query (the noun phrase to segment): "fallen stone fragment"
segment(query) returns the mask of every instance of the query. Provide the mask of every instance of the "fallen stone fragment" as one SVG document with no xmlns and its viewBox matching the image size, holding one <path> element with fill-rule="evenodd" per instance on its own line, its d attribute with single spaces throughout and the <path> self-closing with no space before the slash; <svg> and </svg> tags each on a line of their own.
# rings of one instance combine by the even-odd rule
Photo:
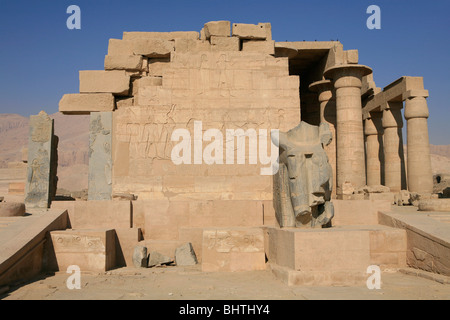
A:
<svg viewBox="0 0 450 320">
<path fill-rule="evenodd" d="M 142 246 L 137 246 L 134 248 L 133 259 L 133 265 L 137 268 L 147 268 L 148 263 L 148 259 L 147 248 Z"/>
<path fill-rule="evenodd" d="M 176 249 L 175 254 L 175 262 L 177 266 L 190 266 L 198 264 L 198 261 L 195 253 L 191 243 L 187 243 L 183 245 Z"/>
<path fill-rule="evenodd" d="M 148 265 L 149 268 L 163 265 L 167 265 L 173 263 L 174 261 L 173 259 L 162 254 L 156 251 L 154 251 L 150 253 Z"/>
<path fill-rule="evenodd" d="M 25 205 L 24 203 L 6 202 L 1 202 L 0 205 L 0 217 L 15 217 L 24 216 L 25 214 Z"/>
</svg>

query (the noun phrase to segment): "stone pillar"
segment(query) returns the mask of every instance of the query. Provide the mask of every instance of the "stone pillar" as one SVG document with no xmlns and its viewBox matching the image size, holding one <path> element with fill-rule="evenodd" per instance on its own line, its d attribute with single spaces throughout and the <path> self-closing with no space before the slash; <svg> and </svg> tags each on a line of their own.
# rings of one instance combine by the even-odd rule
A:
<svg viewBox="0 0 450 320">
<path fill-rule="evenodd" d="M 369 118 L 365 119 L 365 123 L 366 151 L 366 160 L 367 182 L 368 186 L 384 185 L 384 162 L 383 141 L 382 112 L 371 112 Z"/>
<path fill-rule="evenodd" d="M 336 168 L 336 105 L 335 98 L 333 92 L 334 88 L 330 80 L 323 80 L 316 82 L 312 83 L 309 87 L 310 90 L 318 93 L 318 98 L 320 105 L 320 123 L 328 123 L 332 136 L 332 142 L 327 146 L 323 146 L 326 152 L 331 166 L 333 171 L 333 179 L 332 198 L 336 198 L 336 187 L 337 183 L 336 178 L 337 173 Z"/>
<path fill-rule="evenodd" d="M 408 191 L 423 194 L 431 194 L 433 191 L 433 178 L 431 165 L 428 128 L 427 120 L 429 116 L 429 112 L 426 99 L 428 96 L 428 90 L 415 90 L 406 92 L 403 96 L 405 103 L 405 118 L 407 121 L 407 169 Z"/>
<path fill-rule="evenodd" d="M 365 156 L 361 95 L 362 77 L 372 73 L 372 71 L 369 67 L 360 65 L 341 65 L 330 68 L 324 72 L 324 76 L 333 80 L 334 87 L 336 90 L 336 120 L 337 124 L 336 128 L 337 152 L 337 197 L 342 199 L 344 183 L 351 183 L 355 190 L 366 185 Z"/>
<path fill-rule="evenodd" d="M 387 106 L 383 111 L 383 115 L 382 122 L 384 130 L 384 155 L 385 181 L 384 185 L 390 188 L 392 192 L 398 193 L 402 190 L 407 190 L 406 181 L 404 160 L 403 141 L 402 131 L 403 125 L 403 118 L 401 110 L 403 107 L 403 102 L 387 102 Z"/>
<path fill-rule="evenodd" d="M 56 175 L 57 165 L 57 149 L 58 139 L 54 134 L 54 120 L 49 117 L 44 111 L 40 111 L 39 115 L 30 117 L 30 128 L 28 148 L 28 163 L 26 184 L 25 197 L 25 202 L 27 209 L 48 209 L 56 193 L 56 189 L 57 179 Z"/>
<path fill-rule="evenodd" d="M 92 112 L 90 117 L 90 138 L 89 161 L 89 173 L 88 196 L 88 200 L 112 200 L 112 116 L 112 112 Z"/>
</svg>

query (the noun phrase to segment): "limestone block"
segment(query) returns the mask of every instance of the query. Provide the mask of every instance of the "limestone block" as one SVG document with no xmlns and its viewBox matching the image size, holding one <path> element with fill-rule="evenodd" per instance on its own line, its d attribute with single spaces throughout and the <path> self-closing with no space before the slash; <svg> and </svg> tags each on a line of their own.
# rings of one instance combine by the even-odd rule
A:
<svg viewBox="0 0 450 320">
<path fill-rule="evenodd" d="M 116 105 L 117 109 L 128 107 L 130 107 L 134 105 L 134 98 L 132 97 L 126 97 L 126 98 L 119 99 L 121 98 L 116 98 Z M 110 111 L 109 109 L 108 111 Z"/>
<path fill-rule="evenodd" d="M 17 217 L 24 216 L 25 214 L 25 204 L 23 203 L 8 202 L 4 202 L 0 201 L 0 217 Z M 2 199 L 3 201 L 3 197 L 1 197 Z"/>
<path fill-rule="evenodd" d="M 115 102 L 113 94 L 109 93 L 99 93 L 97 94 L 65 94 L 59 103 L 59 111 L 65 114 L 89 114 L 92 112 L 100 112 L 113 111 L 115 108 Z"/>
<path fill-rule="evenodd" d="M 69 266 L 76 265 L 80 267 L 81 272 L 104 272 L 112 269 L 116 266 L 115 237 L 115 230 L 108 230 L 94 229 L 92 230 L 77 230 L 55 231 L 50 232 L 52 242 L 59 271 L 65 272 Z"/>
<path fill-rule="evenodd" d="M 265 270 L 264 234 L 262 229 L 258 228 L 232 228 L 228 229 L 205 229 L 203 235 L 202 262 L 202 271 L 207 272 L 229 272 L 246 271 Z"/>
<path fill-rule="evenodd" d="M 152 76 L 148 76 L 146 77 L 142 77 L 137 79 L 132 82 L 132 92 L 133 96 L 139 95 L 138 94 L 139 90 L 146 87 L 153 86 L 162 86 L 163 84 L 163 79 L 162 77 Z"/>
<path fill-rule="evenodd" d="M 134 267 L 139 268 L 147 268 L 148 262 L 148 258 L 147 247 L 146 247 L 138 245 L 134 248 L 133 256 L 132 258 Z"/>
<path fill-rule="evenodd" d="M 156 251 L 152 251 L 149 256 L 148 266 L 149 268 L 158 266 L 163 265 L 165 265 L 173 263 L 174 261 L 173 259 L 162 254 Z"/>
<path fill-rule="evenodd" d="M 175 250 L 175 262 L 177 266 L 189 266 L 196 265 L 198 262 L 195 252 L 191 243 L 185 243 L 185 244 L 179 247 Z"/>
<path fill-rule="evenodd" d="M 175 42 L 173 41 L 154 39 L 149 40 L 136 40 L 134 44 L 134 48 L 133 50 L 134 54 L 139 55 L 145 56 L 149 58 L 162 58 L 170 56 L 170 53 L 174 51 L 175 47 Z"/>
<path fill-rule="evenodd" d="M 156 39 L 167 40 L 186 39 L 199 40 L 199 32 L 191 31 L 183 32 L 123 32 L 123 40 L 130 40 L 145 39 L 149 40 Z"/>
<path fill-rule="evenodd" d="M 227 37 L 211 36 L 210 40 L 211 44 L 211 50 L 214 51 L 239 51 L 240 49 L 240 45 L 239 38 L 235 37 Z"/>
<path fill-rule="evenodd" d="M 25 195 L 25 203 L 28 208 L 48 208 L 56 192 L 56 171 L 57 163 L 55 163 L 57 155 L 56 151 L 57 143 L 57 139 L 54 135 L 54 121 L 42 110 L 39 115 L 30 117 L 30 125 L 28 149 L 28 165 Z"/>
<path fill-rule="evenodd" d="M 450 212 L 450 199 L 424 199 L 419 201 L 419 211 L 426 211 L 445 212 Z"/>
<path fill-rule="evenodd" d="M 175 49 L 176 53 L 191 53 L 206 52 L 211 50 L 211 46 L 209 41 L 202 40 L 184 39 L 176 39 L 175 42 Z"/>
<path fill-rule="evenodd" d="M 116 236 L 117 236 L 116 241 L 116 256 L 117 266 L 126 266 L 128 267 L 133 266 L 133 254 L 135 246 L 142 240 L 142 234 L 140 228 L 115 228 Z"/>
<path fill-rule="evenodd" d="M 268 25 L 263 23 L 257 24 L 259 25 L 249 24 L 238 24 L 234 23 L 232 29 L 232 34 L 233 38 L 235 36 L 240 38 L 241 39 L 253 39 L 266 40 L 268 37 Z"/>
<path fill-rule="evenodd" d="M 142 69 L 143 64 L 143 60 L 142 56 L 132 55 L 119 56 L 117 55 L 107 55 L 104 62 L 105 70 L 126 70 L 130 71 L 133 70 L 137 71 Z"/>
<path fill-rule="evenodd" d="M 128 95 L 130 86 L 130 76 L 126 75 L 125 71 L 79 71 L 80 79 L 80 93 L 111 93 L 115 95 Z"/>
<path fill-rule="evenodd" d="M 333 226 L 365 225 L 373 225 L 378 224 L 378 211 L 384 211 L 388 212 L 391 211 L 391 200 L 339 200 L 333 199 L 333 203 L 335 211 L 335 216 L 333 222 Z"/>
<path fill-rule="evenodd" d="M 90 126 L 89 168 L 88 195 L 88 200 L 112 200 L 112 116 L 112 112 L 97 112 L 91 113 Z"/>
<path fill-rule="evenodd" d="M 244 40 L 243 45 L 242 51 L 252 52 L 256 52 L 265 53 L 270 55 L 274 55 L 275 53 L 275 41 L 272 40 L 268 41 L 260 41 Z"/>
<path fill-rule="evenodd" d="M 358 50 L 348 50 L 344 52 L 345 54 L 345 59 L 347 64 L 358 64 L 359 62 L 359 54 Z"/>
<path fill-rule="evenodd" d="M 230 21 L 213 21 L 206 23 L 204 26 L 205 38 L 210 40 L 211 36 L 230 37 L 231 25 Z"/>
<path fill-rule="evenodd" d="M 108 56 L 130 56 L 134 54 L 134 52 L 133 48 L 134 42 L 133 41 L 129 41 L 117 39 L 110 39 L 109 41 L 108 52 Z"/>
<path fill-rule="evenodd" d="M 136 97 L 135 95 L 135 104 L 141 106 L 157 106 L 155 105 L 163 106 L 172 105 L 172 89 L 164 88 L 160 86 L 148 86 L 146 87 L 142 87 L 138 92 Z"/>
<path fill-rule="evenodd" d="M 23 182 L 14 182 L 16 183 L 11 183 L 9 184 L 8 193 L 10 195 L 24 195 L 25 193 L 26 184 Z"/>
<path fill-rule="evenodd" d="M 60 201 L 52 203 L 52 208 L 64 209 L 68 211 L 70 222 L 73 229 L 90 229 L 94 228 L 117 229 L 127 229 L 132 227 L 131 216 L 131 205 L 129 201 Z"/>
</svg>

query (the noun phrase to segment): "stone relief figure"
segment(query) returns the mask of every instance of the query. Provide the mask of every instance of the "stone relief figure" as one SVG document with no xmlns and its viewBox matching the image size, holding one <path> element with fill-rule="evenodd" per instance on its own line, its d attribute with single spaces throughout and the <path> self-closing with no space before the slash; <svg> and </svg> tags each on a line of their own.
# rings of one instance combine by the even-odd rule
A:
<svg viewBox="0 0 450 320">
<path fill-rule="evenodd" d="M 331 220 L 334 216 L 334 208 L 331 202 L 332 178 L 332 169 L 329 163 L 324 147 L 331 143 L 332 136 L 328 124 L 323 123 L 319 126 L 314 126 L 302 121 L 298 126 L 286 133 L 280 132 L 279 138 L 272 136 L 273 143 L 280 147 L 279 166 L 279 171 L 274 177 L 274 206 L 280 227 L 314 228 L 331 227 Z"/>
</svg>

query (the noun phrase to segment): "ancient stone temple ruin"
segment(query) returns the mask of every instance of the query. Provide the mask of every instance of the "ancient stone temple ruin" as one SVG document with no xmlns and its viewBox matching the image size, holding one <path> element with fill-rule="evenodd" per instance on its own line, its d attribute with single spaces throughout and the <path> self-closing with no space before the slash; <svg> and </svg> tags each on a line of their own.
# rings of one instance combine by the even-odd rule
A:
<svg viewBox="0 0 450 320">
<path fill-rule="evenodd" d="M 429 152 L 427 92 L 420 77 L 402 77 L 383 89 L 375 87 L 372 68 L 359 64 L 358 50 L 345 50 L 341 42 L 278 42 L 272 40 L 271 23 L 245 24 L 217 21 L 206 23 L 200 32 L 124 32 L 123 39 L 109 39 L 108 53 L 104 59 L 105 70 L 79 72 L 79 93 L 64 94 L 60 102 L 60 112 L 70 115 L 90 114 L 89 187 L 88 201 L 52 201 L 50 212 L 60 212 L 61 226 L 51 228 L 43 253 L 52 252 L 53 264 L 47 257 L 45 267 L 63 271 L 75 263 L 83 270 L 104 271 L 123 266 L 146 266 L 145 261 L 152 252 L 183 265 L 178 249 L 189 244 L 184 253 L 200 264 L 203 271 L 247 271 L 271 268 L 275 275 L 290 285 L 349 285 L 365 283 L 367 266 L 376 265 L 385 268 L 416 267 L 450 275 L 450 261 L 436 263 L 426 251 L 427 241 L 435 241 L 442 252 L 448 252 L 448 243 L 427 238 L 425 233 L 414 233 L 414 245 L 407 241 L 408 227 L 397 228 L 400 218 L 390 213 L 392 203 L 409 203 L 412 194 L 418 199 L 432 199 L 433 184 Z M 402 130 L 405 121 L 407 128 L 407 162 L 404 157 Z"/>
</svg>

